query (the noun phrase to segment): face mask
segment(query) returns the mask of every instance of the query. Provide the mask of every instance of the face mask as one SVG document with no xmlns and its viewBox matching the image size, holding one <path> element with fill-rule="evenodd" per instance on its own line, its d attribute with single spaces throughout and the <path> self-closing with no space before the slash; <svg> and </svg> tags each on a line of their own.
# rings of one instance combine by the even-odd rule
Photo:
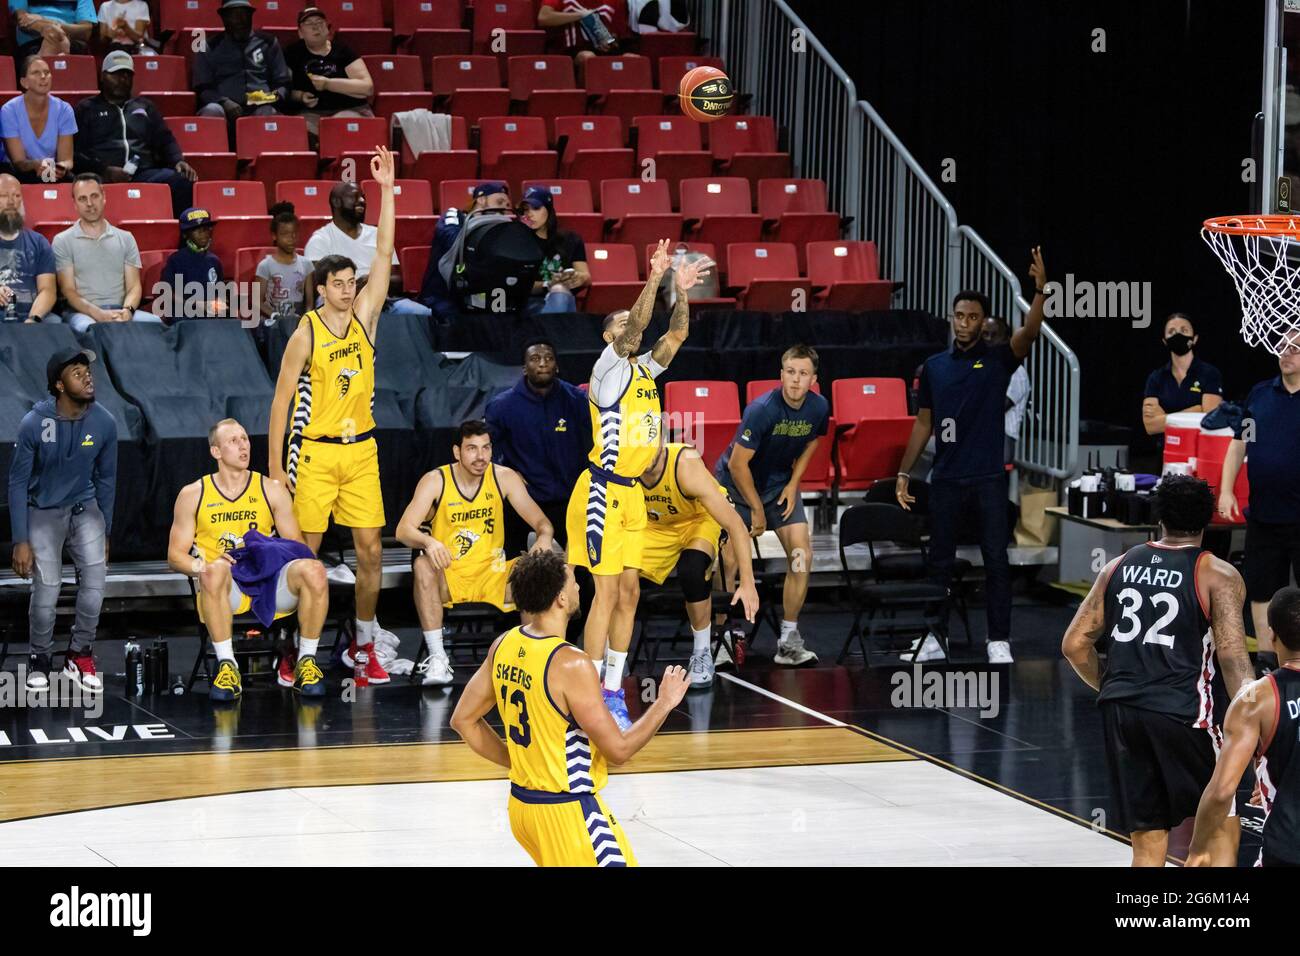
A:
<svg viewBox="0 0 1300 956">
<path fill-rule="evenodd" d="M 1168 350 L 1175 355 L 1181 356 L 1190 353 L 1192 346 L 1192 337 L 1180 333 L 1176 333 L 1169 336 L 1165 341 Z"/>
</svg>

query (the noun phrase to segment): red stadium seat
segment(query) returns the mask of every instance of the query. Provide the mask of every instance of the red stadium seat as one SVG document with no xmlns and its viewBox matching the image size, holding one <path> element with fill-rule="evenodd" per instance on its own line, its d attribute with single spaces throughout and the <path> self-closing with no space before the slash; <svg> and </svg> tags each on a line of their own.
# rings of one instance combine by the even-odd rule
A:
<svg viewBox="0 0 1300 956">
<path fill-rule="evenodd" d="M 456 180 L 442 180 L 439 184 L 438 209 L 441 213 L 450 208 L 465 210 L 469 208 L 473 201 L 472 192 L 483 180 L 476 178 L 467 178 Z"/>
<path fill-rule="evenodd" d="M 217 214 L 213 234 L 213 241 L 211 250 L 222 262 L 225 273 L 229 276 L 235 274 L 238 265 L 237 260 L 238 250 L 255 247 L 262 247 L 270 238 L 271 217 L 267 215 L 253 216 L 229 216 L 224 218 Z"/>
<path fill-rule="evenodd" d="M 607 234 L 611 241 L 626 242 L 637 248 L 665 238 L 674 239 L 680 238 L 682 229 L 682 216 L 672 211 L 667 183 L 660 181 L 644 182 L 638 179 L 606 179 L 601 184 L 602 210 L 607 226 Z"/>
<path fill-rule="evenodd" d="M 834 406 L 844 421 L 885 419 L 908 414 L 907 385 L 902 378 L 845 378 L 836 380 L 831 388 Z"/>
<path fill-rule="evenodd" d="M 800 484 L 800 491 L 819 492 L 827 491 L 833 486 L 834 474 L 832 451 L 836 429 L 835 415 L 831 415 L 828 421 L 826 435 L 821 437 L 817 448 L 805 471 L 803 479 Z M 772 380 L 757 380 L 748 382 L 746 389 L 746 402 L 747 406 L 773 389 L 782 387 L 779 379 Z M 821 395 L 820 384 L 814 381 L 811 391 Z"/>
<path fill-rule="evenodd" d="M 350 47 L 360 55 L 374 54 L 382 55 L 391 53 L 393 48 L 393 31 L 385 26 L 383 6 L 370 0 L 314 0 L 312 4 L 320 7 L 326 14 L 327 20 L 337 33 L 337 39 Z"/>
<path fill-rule="evenodd" d="M 708 177 L 712 172 L 712 155 L 701 147 L 700 124 L 683 116 L 657 115 L 636 117 L 633 122 L 638 161 L 644 169 L 646 159 L 653 159 L 655 164 L 654 177 L 668 182 L 674 208 L 680 208 L 679 184 L 682 179 Z"/>
<path fill-rule="evenodd" d="M 227 125 L 223 117 L 166 117 L 165 121 L 175 137 L 188 163 L 197 171 L 201 180 L 233 180 L 237 173 L 237 161 L 235 153 L 229 151 Z"/>
<path fill-rule="evenodd" d="M 138 57 L 135 62 L 134 93 L 146 97 L 154 102 L 163 116 L 188 116 L 194 113 L 196 96 L 191 87 L 186 60 L 180 56 L 163 55 L 159 56 Z"/>
<path fill-rule="evenodd" d="M 585 291 L 586 298 L 582 308 L 586 311 L 599 314 L 626 308 L 637 298 L 645 282 L 638 275 L 635 248 L 629 245 L 592 243 L 586 246 L 587 263 L 591 276 L 591 283 Z"/>
<path fill-rule="evenodd" d="M 274 183 L 281 180 L 314 178 L 317 172 L 319 156 L 308 149 L 306 120 L 299 116 L 265 116 L 241 117 L 236 120 L 236 156 L 244 166 L 243 178 L 262 181 L 268 201 L 274 196 Z"/>
<path fill-rule="evenodd" d="M 713 244 L 679 241 L 673 244 L 672 251 L 674 255 L 685 252 L 703 253 L 715 262 L 714 272 L 721 278 L 723 269 L 725 264 L 719 261 Z M 646 244 L 644 259 L 639 263 L 642 279 L 648 275 L 649 264 L 657 250 L 658 242 Z M 729 301 L 734 303 L 734 299 Z"/>
<path fill-rule="evenodd" d="M 598 57 L 587 61 L 585 67 L 586 88 L 600 114 L 620 117 L 624 128 L 630 128 L 636 116 L 658 114 L 662 112 L 663 96 L 653 84 L 651 61 L 644 57 L 623 56 L 619 57 Z"/>
<path fill-rule="evenodd" d="M 166 184 L 152 183 L 106 183 L 103 187 L 107 208 L 112 210 L 109 214 L 111 222 L 131 220 L 174 220 L 170 188 Z"/>
<path fill-rule="evenodd" d="M 752 203 L 748 181 L 740 177 L 685 179 L 681 184 L 681 210 L 687 230 L 687 237 L 693 241 L 706 242 L 722 245 L 733 242 L 757 242 L 762 233 L 762 218 L 752 212 Z"/>
<path fill-rule="evenodd" d="M 155 290 L 160 282 L 163 268 L 172 251 L 159 249 L 141 250 L 140 251 L 141 265 L 141 279 L 142 295 L 140 308 L 145 311 L 150 311 L 148 306 L 156 298 Z"/>
<path fill-rule="evenodd" d="M 412 152 L 408 142 L 403 140 L 400 155 L 403 169 L 407 178 L 423 179 L 435 184 L 447 179 L 462 179 L 476 177 L 478 170 L 478 151 L 468 149 L 468 125 L 464 117 L 452 116 L 452 150 L 440 152 L 424 152 L 417 157 Z"/>
<path fill-rule="evenodd" d="M 889 309 L 894 283 L 879 277 L 876 243 L 868 241 L 836 241 L 832 242 L 811 242 L 807 244 L 808 279 L 817 290 L 814 300 L 818 308 L 848 311 L 883 311 Z"/>
<path fill-rule="evenodd" d="M 350 158 L 353 162 L 351 178 L 355 181 L 363 177 L 369 169 L 369 163 L 376 145 L 387 145 L 389 141 L 389 124 L 387 119 L 380 117 L 322 117 L 319 122 L 319 154 L 322 161 L 328 160 L 320 174 L 327 176 L 338 176 L 346 160 Z M 400 164 L 400 157 L 395 158 Z"/>
<path fill-rule="evenodd" d="M 200 181 L 194 184 L 194 205 L 207 209 L 217 219 L 232 217 L 265 216 L 267 212 L 266 192 L 261 184 L 247 181 Z M 245 243 L 250 246 L 256 243 Z"/>
<path fill-rule="evenodd" d="M 726 116 L 710 124 L 709 134 L 710 146 L 719 171 L 731 176 L 747 178 L 755 185 L 763 178 L 788 178 L 791 174 L 790 154 L 778 152 L 775 124 L 770 116 Z"/>
<path fill-rule="evenodd" d="M 521 183 L 521 193 L 533 186 L 543 186 L 551 192 L 556 214 L 560 217 L 561 227 L 578 235 L 587 243 L 599 243 L 603 240 L 604 220 L 602 215 L 594 211 L 591 184 L 586 180 L 548 179 L 544 180 L 529 180 Z"/>
<path fill-rule="evenodd" d="M 71 191 L 71 183 L 23 185 L 22 190 L 25 224 L 52 241 L 53 237 L 73 222 L 78 217 Z"/>
<path fill-rule="evenodd" d="M 52 74 L 52 93 L 74 106 L 81 99 L 97 95 L 99 84 L 99 73 L 94 57 L 89 55 L 57 55 L 45 58 L 50 66 Z"/>
<path fill-rule="evenodd" d="M 297 216 L 331 217 L 329 195 L 336 182 L 331 180 L 290 180 L 276 183 L 275 202 L 292 202 Z"/>
<path fill-rule="evenodd" d="M 402 179 L 396 181 L 394 186 L 395 218 L 395 248 L 430 244 L 437 219 L 434 213 L 431 186 L 427 181 Z M 381 201 L 381 192 L 377 183 L 371 179 L 360 183 L 366 199 L 366 224 L 378 225 Z"/>
<path fill-rule="evenodd" d="M 806 271 L 807 266 L 804 247 L 810 241 L 837 241 L 840 237 L 840 216 L 827 210 L 826 184 L 820 179 L 762 179 L 758 185 L 758 212 L 764 223 L 764 240 L 793 243 L 800 252 L 800 268 Z"/>
<path fill-rule="evenodd" d="M 221 30 L 223 26 L 218 10 L 219 4 L 204 0 L 157 0 L 158 26 L 154 33 L 165 31 L 176 31 L 186 28 Z"/>
<path fill-rule="evenodd" d="M 482 174 L 485 179 L 500 180 L 509 183 L 512 197 L 519 197 L 520 183 L 527 178 L 543 178 L 556 176 L 558 161 L 556 152 L 549 149 L 545 123 L 540 117 L 485 117 L 480 120 L 480 141 L 479 150 Z"/>
<path fill-rule="evenodd" d="M 785 312 L 796 308 L 800 292 L 806 304 L 810 291 L 810 283 L 798 274 L 797 253 L 791 244 L 738 243 L 730 243 L 727 248 L 727 273 L 729 286 L 738 289 L 738 308 L 752 311 Z"/>
<path fill-rule="evenodd" d="M 587 96 L 585 91 L 577 87 L 572 58 L 567 56 L 511 56 L 508 61 L 508 84 L 512 101 L 526 103 L 526 115 L 544 118 L 550 142 L 555 140 L 555 119 L 560 116 L 583 114 L 586 108 Z"/>
<path fill-rule="evenodd" d="M 464 11 L 461 0 L 417 0 L 417 2 L 399 2 L 395 4 L 393 23 L 394 34 L 397 42 L 395 52 L 417 56 L 422 63 L 423 88 L 429 89 L 432 76 L 432 57 L 445 55 L 464 56 L 472 52 L 472 31 L 463 29 Z"/>
<path fill-rule="evenodd" d="M 255 28 L 261 30 L 272 28 L 288 28 L 297 33 L 297 15 L 308 5 L 306 0 L 261 0 L 256 6 Z"/>
<path fill-rule="evenodd" d="M 661 60 L 665 57 L 690 57 L 698 47 L 698 37 L 694 32 L 684 31 L 673 32 L 651 31 L 640 34 L 639 48 L 642 55 L 653 60 Z"/>
<path fill-rule="evenodd" d="M 239 282 L 252 282 L 255 278 L 256 268 L 263 258 L 274 253 L 274 246 L 255 246 L 236 249 L 233 273 L 227 277 Z"/>
<path fill-rule="evenodd" d="M 699 452 L 710 472 L 735 435 L 741 419 L 737 387 L 733 381 L 676 381 L 668 383 L 664 388 L 665 431 L 673 440 L 690 442 Z"/>
<path fill-rule="evenodd" d="M 431 253 L 431 245 L 421 245 L 398 248 L 399 263 L 403 284 L 403 290 L 408 296 L 415 297 L 421 290 Z"/>
<path fill-rule="evenodd" d="M 500 70 L 496 58 L 489 56 L 434 56 L 432 60 L 432 89 L 435 99 L 435 110 L 444 109 L 452 114 L 465 117 L 469 125 L 477 125 L 482 116 L 504 116 L 509 114 L 509 90 L 502 85 Z"/>
<path fill-rule="evenodd" d="M 907 415 L 907 386 L 903 379 L 855 378 L 835 380 L 832 387 L 832 398 L 841 430 L 838 445 L 841 490 L 865 489 L 878 480 L 895 477 L 912 430 L 914 416 Z"/>
<path fill-rule="evenodd" d="M 591 184 L 593 195 L 599 202 L 602 179 L 607 178 L 631 179 L 635 174 L 635 156 L 631 149 L 626 148 L 621 120 L 612 116 L 570 116 L 556 118 L 555 133 L 558 149 L 562 142 L 561 176 L 571 179 L 585 179 Z"/>
<path fill-rule="evenodd" d="M 426 88 L 423 70 L 419 57 L 411 55 L 396 55 L 374 56 L 362 56 L 374 83 L 375 95 L 373 103 L 373 111 L 387 123 L 395 113 L 416 109 L 429 109 L 432 104 L 432 96 Z M 386 125 L 383 136 L 375 142 L 389 143 L 389 135 Z"/>
<path fill-rule="evenodd" d="M 16 68 L 12 58 L 0 58 L 0 97 L 10 94 L 19 92 L 16 77 Z"/>
<path fill-rule="evenodd" d="M 719 69 L 725 68 L 721 57 L 697 55 L 673 55 L 659 57 L 657 65 L 660 91 L 666 96 L 677 97 L 679 93 L 681 80 L 689 71 L 702 66 L 709 66 Z"/>
<path fill-rule="evenodd" d="M 488 53 L 491 49 L 495 31 L 502 30 L 506 49 L 510 54 L 541 53 L 545 43 L 545 32 L 536 27 L 536 11 L 532 0 L 476 0 L 474 7 L 473 40 L 475 53 Z"/>
</svg>

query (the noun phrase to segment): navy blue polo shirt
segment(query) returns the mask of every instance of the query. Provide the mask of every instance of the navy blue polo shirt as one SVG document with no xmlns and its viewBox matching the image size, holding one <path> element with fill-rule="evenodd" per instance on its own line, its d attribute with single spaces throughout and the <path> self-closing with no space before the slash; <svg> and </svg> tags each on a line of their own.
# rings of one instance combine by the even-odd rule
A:
<svg viewBox="0 0 1300 956">
<path fill-rule="evenodd" d="M 1167 363 L 1148 375 L 1143 398 L 1155 397 L 1165 414 L 1176 413 L 1201 404 L 1204 395 L 1222 395 L 1222 376 L 1218 369 L 1208 363 L 1194 357 L 1182 382 L 1177 382 L 1172 371 L 1171 364 Z"/>
<path fill-rule="evenodd" d="M 729 472 L 729 461 L 732 450 L 737 444 L 754 451 L 749 467 L 760 499 L 775 489 L 783 488 L 791 480 L 794 463 L 812 440 L 826 435 L 829 417 L 829 403 L 823 396 L 809 391 L 799 409 L 792 408 L 785 400 L 781 388 L 777 387 L 746 407 L 742 420 L 732 441 L 715 466 L 715 477 L 731 492 L 737 491 Z"/>
<path fill-rule="evenodd" d="M 1300 524 L 1300 470 L 1297 466 L 1296 448 L 1300 448 L 1300 390 L 1290 393 L 1278 376 L 1255 385 L 1247 399 L 1245 417 L 1255 422 L 1254 440 L 1247 444 L 1250 503 L 1246 511 L 1248 517 L 1263 523 Z M 1236 436 L 1241 437 L 1240 427 Z"/>
<path fill-rule="evenodd" d="M 989 477 L 1004 473 L 1004 417 L 1006 393 L 1012 376 L 1021 363 L 1008 344 L 990 346 L 982 340 L 963 352 L 955 343 L 949 350 L 932 356 L 922 365 L 918 402 L 920 408 L 931 410 L 933 431 L 936 439 L 936 450 L 931 480 Z"/>
</svg>

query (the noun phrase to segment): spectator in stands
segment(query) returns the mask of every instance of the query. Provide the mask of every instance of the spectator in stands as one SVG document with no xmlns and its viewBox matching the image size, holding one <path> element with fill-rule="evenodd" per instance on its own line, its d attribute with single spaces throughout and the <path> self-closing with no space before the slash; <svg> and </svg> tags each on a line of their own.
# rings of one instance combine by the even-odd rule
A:
<svg viewBox="0 0 1300 956">
<path fill-rule="evenodd" d="M 58 600 L 62 586 L 62 564 L 65 545 L 77 572 L 76 612 L 64 672 L 87 691 L 102 692 L 102 681 L 96 674 L 92 648 L 102 603 L 113 514 L 117 461 L 117 427 L 112 415 L 95 404 L 95 387 L 90 365 L 97 359 L 90 350 L 68 348 L 54 354 L 47 362 L 47 386 L 52 398 L 37 403 L 21 422 L 9 474 L 8 501 L 14 544 L 12 560 L 15 574 L 33 580 L 29 608 L 30 664 L 26 687 L 33 690 L 47 690 Z"/>
<path fill-rule="evenodd" d="M 100 177 L 93 173 L 82 173 L 73 181 L 72 191 L 79 218 L 72 226 L 56 235 L 52 244 L 60 293 L 69 306 L 63 317 L 79 335 L 97 322 L 141 321 L 161 322 L 153 313 L 138 310 L 142 297 L 141 260 L 137 243 L 131 234 L 112 225 L 105 217 L 105 198 Z"/>
<path fill-rule="evenodd" d="M 57 295 L 54 254 L 49 242 L 39 233 L 24 228 L 24 215 L 21 186 L 13 176 L 0 173 L 0 313 L 5 321 L 40 322 L 54 307 Z"/>
<path fill-rule="evenodd" d="M 1182 313 L 1173 313 L 1166 320 L 1163 332 L 1163 343 L 1170 354 L 1170 362 L 1153 371 L 1147 378 L 1142 407 L 1143 425 L 1148 435 L 1159 435 L 1162 448 L 1167 414 L 1181 412 L 1210 412 L 1222 402 L 1222 376 L 1218 369 L 1194 355 L 1193 349 L 1199 340 L 1190 319 Z"/>
<path fill-rule="evenodd" d="M 285 50 L 285 59 L 292 73 L 291 101 L 305 118 L 313 149 L 318 148 L 319 119 L 323 116 L 372 117 L 369 101 L 375 89 L 365 62 L 348 46 L 331 39 L 329 26 L 325 13 L 317 7 L 306 7 L 297 16 L 299 39 Z"/>
<path fill-rule="evenodd" d="M 195 57 L 192 76 L 193 85 L 198 97 L 198 115 L 224 117 L 228 120 L 233 143 L 235 121 L 242 116 L 275 114 L 284 111 L 292 77 L 278 42 L 269 34 L 253 30 L 253 6 L 249 0 L 223 0 L 219 11 L 225 31 Z"/>
<path fill-rule="evenodd" d="M 149 7 L 145 0 L 107 0 L 99 8 L 98 14 L 100 39 L 112 49 L 120 50 L 129 54 L 152 56 L 159 52 L 161 44 L 150 35 L 151 19 Z"/>
<path fill-rule="evenodd" d="M 541 278 L 536 284 L 528 305 L 529 314 L 554 313 L 571 313 L 577 311 L 575 292 L 590 283 L 584 241 L 574 233 L 562 230 L 555 213 L 552 194 L 546 186 L 535 186 L 525 190 L 518 212 L 520 220 L 532 230 L 543 246 L 545 256 L 541 266 Z"/>
<path fill-rule="evenodd" d="M 16 0 L 9 0 L 9 9 L 17 26 L 15 56 L 20 61 L 27 56 L 37 54 L 44 56 L 87 52 L 87 45 L 94 34 L 97 17 L 93 0 Z"/>
<path fill-rule="evenodd" d="M 105 182 L 162 183 L 171 189 L 173 213 L 177 217 L 192 204 L 193 184 L 198 174 L 184 159 L 180 147 L 156 106 L 147 97 L 133 97 L 134 61 L 130 55 L 119 50 L 105 56 L 100 76 L 100 95 L 82 100 L 76 107 L 77 132 L 75 144 L 78 172 L 97 172 Z"/>
<path fill-rule="evenodd" d="M 1039 334 L 1044 314 L 1046 275 L 1041 253 L 1035 246 L 1030 271 L 1037 290 L 1029 313 L 1008 344 L 990 346 L 981 335 L 991 308 L 987 295 L 973 291 L 960 291 L 953 301 L 953 347 L 927 359 L 921 374 L 918 414 L 896 480 L 896 499 L 908 511 L 916 499 L 908 493 L 910 470 L 934 430 L 938 440 L 930 482 L 930 577 L 939 585 L 950 588 L 955 557 L 955 532 L 962 512 L 973 512 L 978 520 L 986 581 L 987 607 L 987 652 L 990 663 L 1010 663 L 1011 584 L 1007 544 L 1009 535 L 1004 441 L 1006 397 L 1011 378 Z M 927 634 L 903 660 L 921 662 L 943 658 L 944 650 L 933 634 Z"/>
<path fill-rule="evenodd" d="M 781 358 L 781 385 L 747 406 L 734 438 L 715 466 L 715 476 L 728 492 L 738 513 L 756 539 L 770 528 L 775 531 L 787 555 L 788 567 L 783 586 L 782 617 L 775 663 L 784 666 L 798 666 L 817 661 L 817 655 L 806 647 L 798 630 L 798 617 L 807 594 L 812 558 L 812 544 L 799 486 L 808 464 L 827 430 L 830 402 L 813 391 L 819 360 L 815 350 L 803 344 L 788 348 Z"/>
<path fill-rule="evenodd" d="M 354 182 L 339 182 L 334 185 L 330 193 L 331 221 L 314 232 L 307 242 L 304 251 L 307 258 L 315 265 L 328 256 L 343 256 L 355 263 L 358 290 L 362 288 L 376 254 L 377 228 L 364 223 L 366 204 L 364 193 Z M 399 296 L 402 285 L 397 255 L 394 251 L 392 273 L 385 311 L 428 316 L 432 314 L 430 309 L 420 303 Z"/>
<path fill-rule="evenodd" d="M 448 288 L 438 268 L 439 261 L 452 247 L 466 216 L 485 209 L 506 212 L 512 208 L 508 187 L 504 182 L 482 182 L 473 189 L 471 207 L 463 212 L 452 206 L 445 210 L 434 232 L 430 257 L 418 299 L 420 303 L 428 307 L 443 321 L 448 321 L 460 311 L 461 303 L 457 302 Z"/>
<path fill-rule="evenodd" d="M 213 237 L 214 221 L 207 209 L 190 208 L 183 211 L 179 219 L 180 247 L 166 260 L 159 280 L 168 287 L 163 294 L 169 294 L 180 301 L 174 301 L 171 316 L 175 319 L 193 316 L 194 308 L 187 300 L 194 292 L 186 287 L 196 285 L 202 289 L 203 307 L 201 317 L 221 317 L 228 313 L 227 304 L 216 284 L 225 281 L 221 260 L 210 251 Z"/>
<path fill-rule="evenodd" d="M 551 46 L 573 55 L 579 83 L 584 82 L 586 62 L 598 55 L 621 55 L 625 52 L 620 47 L 630 36 L 627 0 L 603 0 L 589 8 L 578 0 L 541 0 L 537 16 L 538 27 L 550 31 L 548 42 Z"/>
<path fill-rule="evenodd" d="M 567 547 L 565 514 L 575 482 L 586 465 L 592 442 L 587 394 L 560 378 L 555 347 L 548 341 L 540 340 L 529 343 L 524 350 L 523 374 L 514 387 L 493 397 L 486 406 L 485 419 L 491 435 L 494 460 L 519 472 L 528 485 L 529 493 L 551 522 L 557 542 Z M 510 554 L 518 553 L 523 543 L 507 540 Z"/>
<path fill-rule="evenodd" d="M 70 176 L 74 163 L 74 134 L 78 131 L 73 108 L 61 98 L 51 95 L 52 73 L 47 61 L 39 56 L 30 56 L 21 64 L 19 80 L 24 95 L 9 100 L 0 109 L 0 135 L 4 136 L 7 158 L 20 182 L 35 183 L 64 181 Z M 38 125 L 43 129 L 39 137 L 34 130 Z"/>
<path fill-rule="evenodd" d="M 275 250 L 260 261 L 256 268 L 256 278 L 260 287 L 263 314 L 270 322 L 282 317 L 298 317 L 305 311 L 305 296 L 313 271 L 312 261 L 297 252 L 299 222 L 292 203 L 282 202 L 272 206 L 269 211 L 272 218 L 271 227 Z"/>
</svg>

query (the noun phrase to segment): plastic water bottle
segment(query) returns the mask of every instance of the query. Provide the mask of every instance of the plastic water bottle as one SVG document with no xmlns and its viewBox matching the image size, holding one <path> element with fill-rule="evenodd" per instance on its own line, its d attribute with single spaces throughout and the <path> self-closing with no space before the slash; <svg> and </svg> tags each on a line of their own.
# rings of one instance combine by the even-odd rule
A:
<svg viewBox="0 0 1300 956">
<path fill-rule="evenodd" d="M 125 645 L 125 692 L 128 697 L 140 696 L 143 692 L 143 658 L 139 644 L 135 642 L 135 637 L 130 637 Z"/>
<path fill-rule="evenodd" d="M 354 685 L 357 687 L 364 687 L 368 686 L 368 674 L 369 652 L 363 649 L 358 649 L 354 656 Z"/>
</svg>

